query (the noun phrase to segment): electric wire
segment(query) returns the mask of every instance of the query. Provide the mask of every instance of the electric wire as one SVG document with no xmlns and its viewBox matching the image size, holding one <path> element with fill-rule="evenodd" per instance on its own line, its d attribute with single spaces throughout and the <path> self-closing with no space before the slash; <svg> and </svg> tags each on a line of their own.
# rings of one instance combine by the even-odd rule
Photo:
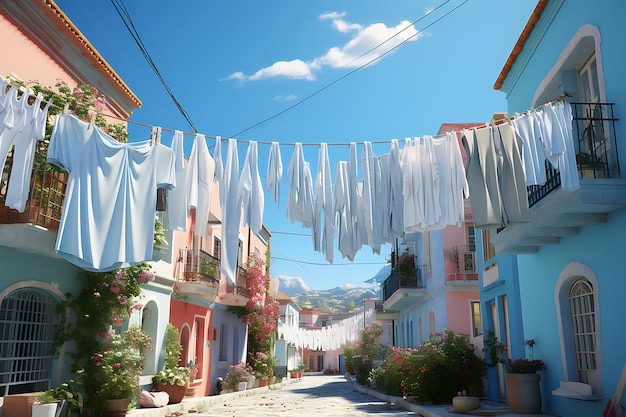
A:
<svg viewBox="0 0 626 417">
<path fill-rule="evenodd" d="M 336 79 L 323 86 L 317 90 L 279 112 L 256 123 L 230 136 L 233 138 L 260 125 L 265 123 L 281 115 L 307 101 L 335 84 L 339 82 L 363 68 L 380 59 L 393 51 L 419 34 L 455 11 L 470 0 L 464 0 L 463 2 L 453 8 L 406 39 L 402 41 L 395 46 L 377 56 Z M 420 19 L 431 14 L 429 13 Z"/>
<path fill-rule="evenodd" d="M 355 262 L 341 263 L 337 263 L 329 264 L 331 263 L 314 262 L 297 260 L 292 258 L 288 258 L 271 256 L 271 259 L 289 261 L 293 262 L 297 264 L 302 264 L 318 266 L 341 266 L 364 265 L 384 265 L 388 263 L 384 261 L 378 262 Z"/>
<path fill-rule="evenodd" d="M 161 74 L 144 44 L 138 32 L 135 27 L 132 19 L 122 0 L 110 0 L 125 26 L 138 46 L 143 56 L 161 83 L 164 87 L 177 108 L 189 124 L 195 133 L 198 132 L 188 113 L 183 107 L 175 96 L 173 92 Z"/>
</svg>

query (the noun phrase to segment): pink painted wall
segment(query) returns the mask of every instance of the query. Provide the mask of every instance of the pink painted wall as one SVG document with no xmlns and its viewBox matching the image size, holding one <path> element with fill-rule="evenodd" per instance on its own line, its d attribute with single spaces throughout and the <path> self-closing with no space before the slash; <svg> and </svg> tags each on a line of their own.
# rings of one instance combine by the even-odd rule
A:
<svg viewBox="0 0 626 417">
<path fill-rule="evenodd" d="M 451 291 L 447 293 L 447 301 L 446 305 L 447 311 L 448 327 L 452 329 L 457 333 L 462 333 L 471 335 L 472 331 L 471 324 L 471 306 L 470 301 L 479 301 L 479 295 L 478 291 L 468 291 L 464 292 L 458 291 Z"/>
<path fill-rule="evenodd" d="M 78 81 L 65 71 L 33 42 L 29 39 L 9 21 L 4 16 L 0 15 L 0 58 L 0 74 L 3 78 L 12 72 L 24 81 L 38 81 L 40 85 L 54 87 L 58 79 L 64 80 L 71 85 L 76 85 Z"/>
<path fill-rule="evenodd" d="M 176 326 L 179 330 L 186 326 L 191 330 L 189 341 L 183 341 L 183 350 L 182 355 L 185 359 L 197 358 L 198 372 L 195 381 L 189 385 L 195 389 L 195 396 L 202 396 L 210 395 L 211 383 L 210 384 L 211 366 L 211 359 L 213 342 L 212 310 L 207 308 L 184 302 L 172 299 L 170 303 L 170 322 Z M 201 328 L 196 327 L 197 322 L 201 323 Z"/>
</svg>

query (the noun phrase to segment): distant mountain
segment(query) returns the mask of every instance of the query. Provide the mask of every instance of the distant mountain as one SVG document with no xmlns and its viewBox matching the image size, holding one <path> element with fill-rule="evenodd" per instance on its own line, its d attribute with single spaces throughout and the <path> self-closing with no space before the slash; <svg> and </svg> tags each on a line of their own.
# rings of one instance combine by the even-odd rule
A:
<svg viewBox="0 0 626 417">
<path fill-rule="evenodd" d="M 353 307 L 358 309 L 363 307 L 363 300 L 377 298 L 377 294 L 369 287 L 359 287 L 349 284 L 345 284 L 329 290 L 311 290 L 297 296 L 293 297 L 300 307 L 306 309 L 313 308 L 335 313 L 348 312 L 348 305 L 353 302 Z"/>
<path fill-rule="evenodd" d="M 279 280 L 279 291 L 283 292 L 287 294 L 292 297 L 310 291 L 309 287 L 305 283 L 301 278 L 297 276 L 292 276 L 281 275 L 274 277 Z"/>
</svg>

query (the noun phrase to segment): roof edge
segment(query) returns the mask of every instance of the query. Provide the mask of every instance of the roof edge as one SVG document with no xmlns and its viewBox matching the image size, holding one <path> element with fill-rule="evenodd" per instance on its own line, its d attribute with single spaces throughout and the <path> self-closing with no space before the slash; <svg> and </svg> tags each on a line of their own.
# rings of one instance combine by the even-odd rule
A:
<svg viewBox="0 0 626 417">
<path fill-rule="evenodd" d="M 528 39 L 535 26 L 539 20 L 543 11 L 547 5 L 549 0 L 539 0 L 515 45 L 497 79 L 494 85 L 494 90 L 500 90 L 512 67 L 516 61 L 519 55 L 522 51 L 525 43 Z"/>
</svg>

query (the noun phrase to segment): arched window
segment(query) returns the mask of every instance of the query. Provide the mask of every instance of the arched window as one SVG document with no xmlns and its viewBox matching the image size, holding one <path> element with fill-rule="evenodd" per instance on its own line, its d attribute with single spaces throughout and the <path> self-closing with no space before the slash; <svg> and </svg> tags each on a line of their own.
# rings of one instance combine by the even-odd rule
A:
<svg viewBox="0 0 626 417">
<path fill-rule="evenodd" d="M 596 379 L 595 374 L 597 373 L 596 346 L 595 309 L 593 295 L 593 288 L 587 279 L 583 278 L 578 278 L 571 286 L 569 290 L 569 313 L 572 330 L 572 336 L 578 381 L 591 385 Z"/>
<path fill-rule="evenodd" d="M 429 313 L 429 336 L 433 336 L 436 332 L 435 319 L 435 313 L 432 309 Z"/>
<path fill-rule="evenodd" d="M 53 378 L 53 360 L 57 357 L 52 352 L 54 337 L 59 320 L 59 316 L 56 310 L 58 303 L 57 299 L 51 294 L 38 288 L 25 287 L 10 292 L 1 300 L 0 307 L 0 396 L 9 394 L 39 391 L 49 388 Z"/>
<path fill-rule="evenodd" d="M 599 333 L 600 312 L 597 298 L 598 290 L 598 282 L 594 271 L 583 263 L 572 262 L 561 273 L 555 289 L 555 295 L 560 333 L 561 348 L 564 373 L 564 380 L 583 383 L 590 385 L 594 395 L 601 395 L 601 354 Z"/>
</svg>

